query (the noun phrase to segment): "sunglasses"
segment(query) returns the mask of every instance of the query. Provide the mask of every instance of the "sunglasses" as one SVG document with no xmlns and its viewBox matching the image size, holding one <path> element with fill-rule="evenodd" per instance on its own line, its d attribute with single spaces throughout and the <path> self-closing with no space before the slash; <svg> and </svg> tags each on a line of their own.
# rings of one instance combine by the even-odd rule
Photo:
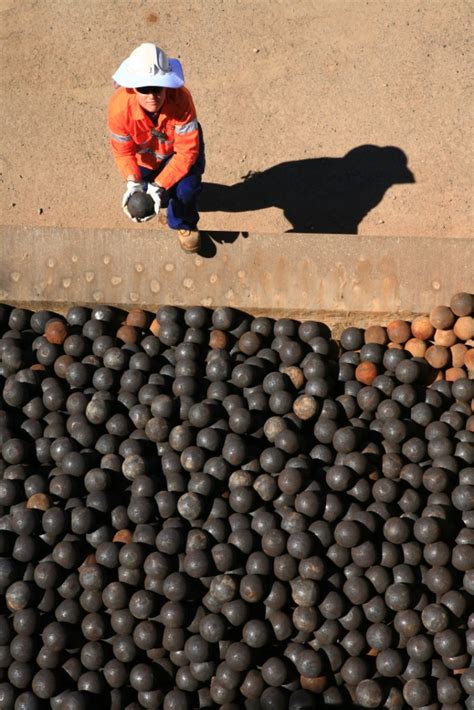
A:
<svg viewBox="0 0 474 710">
<path fill-rule="evenodd" d="M 164 87 L 154 86 L 146 86 L 144 87 L 140 87 L 136 88 L 136 91 L 142 94 L 160 94 L 164 89 Z"/>
</svg>

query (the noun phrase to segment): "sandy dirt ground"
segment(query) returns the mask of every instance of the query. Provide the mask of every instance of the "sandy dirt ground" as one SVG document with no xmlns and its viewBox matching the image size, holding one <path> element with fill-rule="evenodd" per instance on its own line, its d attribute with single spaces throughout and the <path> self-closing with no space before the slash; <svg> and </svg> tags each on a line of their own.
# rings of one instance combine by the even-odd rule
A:
<svg viewBox="0 0 474 710">
<path fill-rule="evenodd" d="M 10 224 L 156 229 L 158 224 L 132 225 L 119 209 L 124 186 L 111 157 L 106 126 L 106 106 L 112 91 L 111 76 L 123 58 L 142 41 L 153 41 L 183 63 L 187 85 L 193 94 L 206 139 L 207 167 L 201 203 L 201 229 L 259 232 L 300 231 L 380 235 L 469 237 L 472 233 L 472 108 L 470 38 L 474 4 L 465 0 L 176 0 L 0 0 L 0 38 L 1 128 L 0 137 L 1 223 Z"/>
</svg>

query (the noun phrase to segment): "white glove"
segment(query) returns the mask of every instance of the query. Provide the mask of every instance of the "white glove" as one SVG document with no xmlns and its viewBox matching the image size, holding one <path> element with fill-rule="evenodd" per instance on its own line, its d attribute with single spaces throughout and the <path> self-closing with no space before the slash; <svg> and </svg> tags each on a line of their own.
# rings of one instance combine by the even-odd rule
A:
<svg viewBox="0 0 474 710">
<path fill-rule="evenodd" d="M 152 198 L 154 202 L 155 208 L 155 214 L 158 215 L 162 202 L 165 191 L 162 187 L 155 183 L 147 183 L 146 187 L 146 191 Z"/>
<path fill-rule="evenodd" d="M 131 195 L 136 192 L 140 191 L 144 191 L 145 183 L 141 181 L 127 180 L 127 187 L 126 191 L 123 196 L 122 201 L 122 208 L 125 207 Z"/>
</svg>

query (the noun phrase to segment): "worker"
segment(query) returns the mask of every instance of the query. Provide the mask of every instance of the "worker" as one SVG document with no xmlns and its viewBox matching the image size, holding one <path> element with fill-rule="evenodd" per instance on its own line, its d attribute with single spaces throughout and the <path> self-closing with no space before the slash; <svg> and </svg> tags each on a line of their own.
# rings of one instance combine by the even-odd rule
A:
<svg viewBox="0 0 474 710">
<path fill-rule="evenodd" d="M 193 253 L 199 250 L 200 236 L 197 226 L 198 222 L 197 198 L 202 189 L 201 178 L 205 165 L 203 136 L 191 94 L 184 86 L 183 70 L 179 60 L 168 58 L 164 51 L 152 43 L 144 43 L 134 50 L 113 75 L 116 90 L 109 103 L 108 122 L 112 150 L 116 164 L 127 185 L 122 201 L 122 207 L 129 218 L 135 221 L 145 221 L 156 215 L 141 220 L 131 216 L 127 208 L 128 199 L 134 192 L 145 191 L 153 198 L 156 214 L 167 206 L 167 222 L 170 228 L 177 231 L 182 250 Z"/>
</svg>

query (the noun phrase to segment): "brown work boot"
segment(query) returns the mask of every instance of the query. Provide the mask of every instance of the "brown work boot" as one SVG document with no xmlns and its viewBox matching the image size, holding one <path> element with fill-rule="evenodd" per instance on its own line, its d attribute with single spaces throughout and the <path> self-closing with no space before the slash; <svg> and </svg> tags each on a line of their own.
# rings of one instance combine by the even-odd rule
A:
<svg viewBox="0 0 474 710">
<path fill-rule="evenodd" d="M 201 240 L 199 231 L 195 230 L 188 230 L 180 229 L 178 232 L 178 236 L 181 248 L 186 252 L 190 253 L 194 253 L 198 251 L 200 244 Z"/>
</svg>

